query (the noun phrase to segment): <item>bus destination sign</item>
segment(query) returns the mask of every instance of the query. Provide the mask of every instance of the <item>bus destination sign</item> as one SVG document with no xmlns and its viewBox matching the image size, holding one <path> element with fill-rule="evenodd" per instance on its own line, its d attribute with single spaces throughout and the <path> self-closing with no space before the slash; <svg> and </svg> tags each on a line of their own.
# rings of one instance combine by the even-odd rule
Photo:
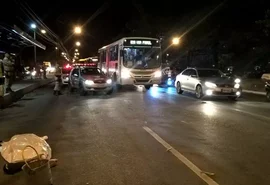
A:
<svg viewBox="0 0 270 185">
<path fill-rule="evenodd" d="M 159 41 L 155 40 L 151 40 L 137 39 L 128 39 L 124 41 L 124 46 L 152 46 L 150 47 L 157 46 L 155 47 L 159 46 L 160 46 L 160 45 Z"/>
</svg>

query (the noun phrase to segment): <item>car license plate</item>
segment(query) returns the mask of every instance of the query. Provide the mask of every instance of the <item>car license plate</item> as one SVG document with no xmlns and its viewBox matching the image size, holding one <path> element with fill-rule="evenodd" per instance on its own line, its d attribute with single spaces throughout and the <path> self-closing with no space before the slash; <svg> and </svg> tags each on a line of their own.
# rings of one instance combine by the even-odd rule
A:
<svg viewBox="0 0 270 185">
<path fill-rule="evenodd" d="M 222 92 L 225 93 L 231 93 L 232 91 L 232 89 L 228 88 L 226 89 L 222 89 Z"/>
</svg>

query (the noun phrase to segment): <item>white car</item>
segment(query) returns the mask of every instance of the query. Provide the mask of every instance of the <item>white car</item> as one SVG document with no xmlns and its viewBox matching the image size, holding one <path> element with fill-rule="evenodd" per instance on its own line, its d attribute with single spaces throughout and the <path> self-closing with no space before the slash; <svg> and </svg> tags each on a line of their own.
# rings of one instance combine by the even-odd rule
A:
<svg viewBox="0 0 270 185">
<path fill-rule="evenodd" d="M 178 94 L 182 94 L 185 91 L 195 93 L 197 98 L 200 99 L 205 96 L 225 96 L 229 98 L 229 99 L 236 100 L 241 94 L 241 86 L 240 84 L 241 80 L 237 78 L 233 78 L 225 76 L 222 72 L 216 69 L 208 68 L 188 68 L 176 76 L 175 85 Z"/>
</svg>

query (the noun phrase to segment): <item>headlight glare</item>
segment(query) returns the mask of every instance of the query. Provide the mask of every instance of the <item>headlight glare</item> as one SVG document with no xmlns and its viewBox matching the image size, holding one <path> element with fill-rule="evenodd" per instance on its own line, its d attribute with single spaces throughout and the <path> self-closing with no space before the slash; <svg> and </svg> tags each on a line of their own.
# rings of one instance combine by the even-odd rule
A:
<svg viewBox="0 0 270 185">
<path fill-rule="evenodd" d="M 113 83 L 112 82 L 112 80 L 111 79 L 107 79 L 106 83 L 109 84 Z"/>
<path fill-rule="evenodd" d="M 87 85 L 93 85 L 95 83 L 91 80 L 86 80 L 84 83 Z"/>
<path fill-rule="evenodd" d="M 205 82 L 205 86 L 209 88 L 216 88 L 217 86 L 217 85 L 211 82 Z"/>
<path fill-rule="evenodd" d="M 162 76 L 162 72 L 161 71 L 157 71 L 154 73 L 154 77 L 157 78 L 161 77 Z"/>
</svg>

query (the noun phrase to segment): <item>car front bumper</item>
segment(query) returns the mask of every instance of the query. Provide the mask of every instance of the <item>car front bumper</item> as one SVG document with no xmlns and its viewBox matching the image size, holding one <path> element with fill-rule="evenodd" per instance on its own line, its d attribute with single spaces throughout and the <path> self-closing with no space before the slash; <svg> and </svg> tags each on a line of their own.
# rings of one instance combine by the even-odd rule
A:
<svg viewBox="0 0 270 185">
<path fill-rule="evenodd" d="M 84 91 L 90 91 L 88 92 L 93 91 L 109 91 L 113 88 L 112 85 L 108 84 L 97 84 L 89 85 L 85 84 L 83 85 Z"/>
<path fill-rule="evenodd" d="M 241 88 L 235 89 L 237 88 L 205 88 L 204 93 L 205 96 L 224 96 L 229 97 L 227 96 L 236 97 L 240 97 L 242 93 L 242 92 Z"/>
</svg>

